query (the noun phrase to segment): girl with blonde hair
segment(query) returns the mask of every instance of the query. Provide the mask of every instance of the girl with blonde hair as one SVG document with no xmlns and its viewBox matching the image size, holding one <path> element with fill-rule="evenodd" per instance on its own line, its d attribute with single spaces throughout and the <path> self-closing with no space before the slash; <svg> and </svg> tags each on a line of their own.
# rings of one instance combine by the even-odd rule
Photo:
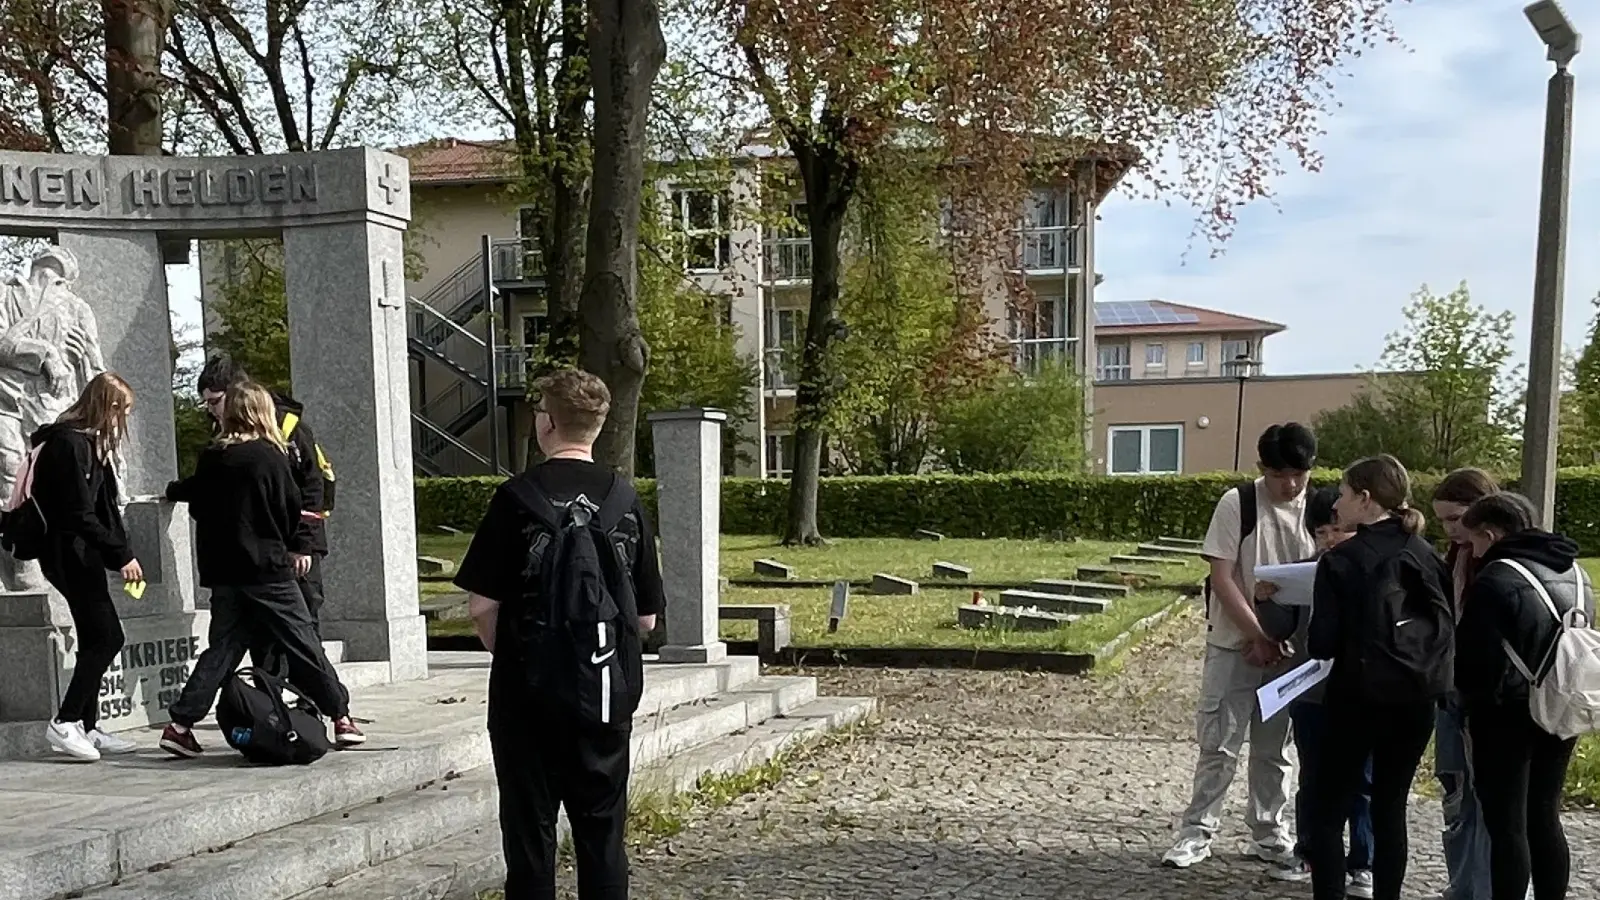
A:
<svg viewBox="0 0 1600 900">
<path fill-rule="evenodd" d="M 123 378 L 106 371 L 91 379 L 75 402 L 54 422 L 32 435 L 33 455 L 16 488 L 32 499 L 46 524 L 39 560 L 44 577 L 63 595 L 71 612 L 77 641 L 76 664 L 56 717 L 47 727 L 47 739 L 53 750 L 87 761 L 98 760 L 102 753 L 128 753 L 137 748 L 131 743 L 98 728 L 100 682 L 124 644 L 124 633 L 107 584 L 106 571 L 118 571 L 126 583 L 143 582 L 142 568 L 131 552 L 118 504 L 119 490 L 113 462 L 125 438 L 135 394 Z"/>
<path fill-rule="evenodd" d="M 197 525 L 197 558 L 201 584 L 212 590 L 209 647 L 198 660 L 180 696 L 169 710 L 172 723 L 164 731 L 159 745 L 177 757 L 194 758 L 204 752 L 191 727 L 209 712 L 224 681 L 238 668 L 249 648 L 271 642 L 283 648 L 288 662 L 289 681 L 335 722 L 335 738 L 340 745 L 363 744 L 365 737 L 349 718 L 347 696 L 322 648 L 296 578 L 310 567 L 309 549 L 299 525 L 302 509 L 283 438 L 277 427 L 271 395 L 257 384 L 232 385 L 225 394 L 219 439 L 201 454 L 194 476 L 168 486 L 167 497 L 175 502 L 187 502 Z"/>
</svg>

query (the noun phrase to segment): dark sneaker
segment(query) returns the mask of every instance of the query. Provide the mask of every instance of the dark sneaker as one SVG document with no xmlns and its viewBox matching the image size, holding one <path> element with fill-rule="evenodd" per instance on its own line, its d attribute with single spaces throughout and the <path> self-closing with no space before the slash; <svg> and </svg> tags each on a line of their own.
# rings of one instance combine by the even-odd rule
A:
<svg viewBox="0 0 1600 900">
<path fill-rule="evenodd" d="M 179 733 L 171 724 L 164 729 L 159 743 L 160 747 L 176 757 L 188 759 L 199 757 L 204 751 L 191 728 L 188 732 Z"/>
<path fill-rule="evenodd" d="M 340 747 L 357 746 L 365 743 L 367 739 L 362 731 L 350 719 L 346 718 L 335 723 L 334 728 L 336 742 Z"/>
</svg>

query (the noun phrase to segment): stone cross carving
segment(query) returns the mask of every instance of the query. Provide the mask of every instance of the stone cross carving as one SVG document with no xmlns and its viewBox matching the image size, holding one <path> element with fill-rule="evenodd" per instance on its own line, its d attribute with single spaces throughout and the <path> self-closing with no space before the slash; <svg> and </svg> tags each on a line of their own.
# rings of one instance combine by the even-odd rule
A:
<svg viewBox="0 0 1600 900">
<path fill-rule="evenodd" d="M 61 247 L 50 247 L 33 259 L 26 278 L 9 277 L 0 281 L 0 497 L 9 500 L 32 434 L 41 427 L 52 422 L 73 403 L 90 380 L 105 370 L 94 314 L 88 303 L 71 291 L 80 270 L 74 254 Z M 8 590 L 26 590 L 37 587 L 36 566 L 24 566 L 8 558 L 0 561 L 0 579 Z"/>
<path fill-rule="evenodd" d="M 383 175 L 377 181 L 378 187 L 385 192 L 385 202 L 392 205 L 405 188 L 404 183 L 394 178 L 391 164 L 385 163 Z"/>
<path fill-rule="evenodd" d="M 402 308 L 404 304 L 404 298 L 393 290 L 388 260 L 383 262 L 381 264 L 381 290 L 377 299 L 378 307 L 383 308 Z"/>
</svg>

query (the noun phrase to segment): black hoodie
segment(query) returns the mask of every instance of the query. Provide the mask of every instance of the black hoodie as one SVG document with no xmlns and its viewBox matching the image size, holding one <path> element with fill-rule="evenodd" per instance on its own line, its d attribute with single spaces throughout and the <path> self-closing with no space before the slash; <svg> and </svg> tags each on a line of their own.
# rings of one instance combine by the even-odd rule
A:
<svg viewBox="0 0 1600 900">
<path fill-rule="evenodd" d="M 1469 713 L 1474 706 L 1527 703 L 1529 685 L 1510 661 L 1501 643 L 1504 638 L 1535 673 L 1553 644 L 1558 629 L 1556 621 L 1533 586 L 1514 569 L 1496 560 L 1516 560 L 1541 582 L 1559 611 L 1564 613 L 1578 603 L 1592 615 L 1594 598 L 1585 578 L 1581 592 L 1573 573 L 1578 551 L 1577 545 L 1563 535 L 1539 531 L 1529 531 L 1505 537 L 1491 546 L 1477 566 L 1477 574 L 1463 597 L 1463 613 L 1457 629 L 1455 684 Z"/>
<path fill-rule="evenodd" d="M 251 440 L 224 446 L 215 444 L 201 453 L 194 476 L 169 485 L 166 494 L 170 501 L 188 503 L 190 512 L 198 526 L 196 553 L 201 584 L 206 587 L 242 587 L 295 581 L 295 576 L 289 553 L 310 553 L 300 536 L 301 503 L 286 454 L 265 440 Z"/>
<path fill-rule="evenodd" d="M 328 550 L 325 520 L 322 515 L 326 510 L 325 504 L 323 474 L 319 466 L 314 434 L 304 420 L 304 405 L 286 395 L 273 393 L 276 420 L 281 433 L 288 415 L 294 415 L 298 421 L 294 432 L 287 440 L 291 472 L 300 497 L 303 512 L 298 528 L 298 543 L 307 548 L 308 553 L 325 556 Z M 213 436 L 220 435 L 220 423 L 213 419 Z"/>
<path fill-rule="evenodd" d="M 120 569 L 133 559 L 118 504 L 118 485 L 113 469 L 97 456 L 90 434 L 69 424 L 45 425 L 32 436 L 31 445 L 41 448 L 33 472 L 32 494 L 47 524 L 47 543 L 40 561 L 45 571 L 67 576 Z"/>
</svg>

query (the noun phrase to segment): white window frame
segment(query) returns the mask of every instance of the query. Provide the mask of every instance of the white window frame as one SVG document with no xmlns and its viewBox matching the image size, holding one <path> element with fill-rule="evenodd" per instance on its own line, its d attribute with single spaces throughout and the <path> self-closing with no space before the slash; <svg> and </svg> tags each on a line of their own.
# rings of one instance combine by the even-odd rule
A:
<svg viewBox="0 0 1600 900">
<path fill-rule="evenodd" d="M 1185 442 L 1183 425 L 1179 423 L 1159 423 L 1140 425 L 1114 425 L 1108 427 L 1105 448 L 1105 464 L 1106 474 L 1120 476 L 1167 474 L 1182 474 Z M 1178 438 L 1178 462 L 1176 470 L 1155 472 L 1150 469 L 1151 431 L 1177 430 Z M 1140 469 L 1136 472 L 1119 472 L 1114 470 L 1114 441 L 1117 434 L 1130 432 L 1140 434 Z"/>
<path fill-rule="evenodd" d="M 540 333 L 548 334 L 548 312 L 539 311 L 537 312 L 523 312 L 518 316 L 519 329 L 516 335 L 516 344 L 530 350 L 539 349 L 536 345 L 529 344 L 526 338 L 529 320 L 544 320 L 539 329 Z"/>
<path fill-rule="evenodd" d="M 768 430 L 764 438 L 765 446 L 763 477 L 769 479 L 784 479 L 792 476 L 793 460 L 784 461 L 783 456 L 783 438 L 793 439 L 793 430 Z"/>
<path fill-rule="evenodd" d="M 1199 367 L 1203 367 L 1207 365 L 1206 356 L 1206 341 L 1189 341 L 1186 350 L 1186 365 L 1192 368 Z M 1199 358 L 1195 359 L 1195 349 L 1199 347 Z"/>
<path fill-rule="evenodd" d="M 1132 379 L 1131 346 L 1126 342 L 1109 342 L 1096 346 L 1096 381 L 1127 381 Z M 1109 350 L 1122 350 L 1121 362 L 1113 365 L 1106 364 L 1103 354 Z M 1119 377 L 1110 377 L 1106 374 L 1113 371 L 1117 372 Z"/>
<path fill-rule="evenodd" d="M 1166 343 L 1146 343 L 1145 348 L 1145 369 L 1165 371 L 1167 365 L 1166 358 Z"/>
<path fill-rule="evenodd" d="M 731 239 L 731 198 L 727 191 L 689 185 L 673 186 L 669 194 L 670 227 L 683 241 L 683 263 L 686 271 L 693 273 L 712 273 L 726 271 L 731 265 L 733 253 Z M 712 201 L 712 227 L 698 228 L 692 226 L 690 215 L 690 201 L 694 195 L 708 195 Z M 689 257 L 689 244 L 692 238 L 712 237 L 713 265 L 709 268 L 692 266 Z"/>
<path fill-rule="evenodd" d="M 1226 338 L 1221 341 L 1221 361 L 1224 365 L 1234 363 L 1241 355 L 1247 359 L 1251 358 L 1252 350 L 1252 341 L 1248 338 Z M 1243 348 L 1243 353 L 1229 353 L 1230 344 L 1236 351 L 1241 344 Z"/>
</svg>

